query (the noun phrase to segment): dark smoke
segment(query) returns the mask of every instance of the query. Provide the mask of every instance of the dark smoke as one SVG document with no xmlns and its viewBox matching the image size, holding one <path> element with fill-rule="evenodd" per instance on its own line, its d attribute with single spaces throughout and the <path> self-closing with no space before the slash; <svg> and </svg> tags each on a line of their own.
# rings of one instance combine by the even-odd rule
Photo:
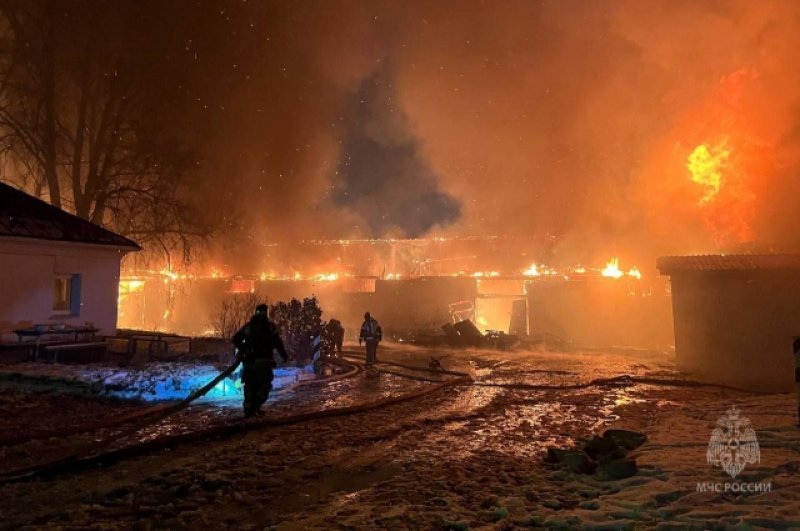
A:
<svg viewBox="0 0 800 531">
<path fill-rule="evenodd" d="M 333 204 L 352 211 L 365 220 L 367 237 L 382 237 L 390 234 L 402 237 L 421 237 L 436 225 L 445 226 L 456 221 L 460 213 L 460 206 L 454 198 L 439 189 L 437 176 L 426 159 L 419 143 L 408 126 L 404 110 L 399 104 L 393 86 L 381 75 L 363 81 L 361 88 L 352 98 L 344 120 L 346 131 L 340 148 L 338 169 L 334 181 Z"/>
<path fill-rule="evenodd" d="M 727 142 L 752 211 L 752 240 L 722 243 L 778 250 L 800 250 L 800 216 L 796 216 L 800 161 L 800 72 L 795 65 L 800 42 L 800 3 L 793 0 L 732 0 L 703 2 L 671 0 L 597 2 L 581 0 L 507 1 L 283 1 L 133 2 L 143 12 L 133 24 L 142 32 L 168 32 L 171 47 L 148 54 L 162 66 L 160 80 L 179 89 L 170 101 L 176 111 L 169 118 L 176 136 L 194 142 L 200 153 L 197 180 L 212 200 L 229 200 L 237 206 L 226 218 L 229 247 L 213 258 L 231 266 L 231 272 L 252 273 L 274 261 L 287 262 L 288 252 L 265 244 L 324 238 L 361 238 L 381 236 L 533 236 L 553 239 L 554 260 L 600 265 L 616 254 L 627 264 L 636 263 L 647 272 L 659 254 L 717 252 L 724 248 L 707 223 L 716 213 L 698 207 L 701 191 L 689 178 L 685 161 L 696 145 Z"/>
</svg>

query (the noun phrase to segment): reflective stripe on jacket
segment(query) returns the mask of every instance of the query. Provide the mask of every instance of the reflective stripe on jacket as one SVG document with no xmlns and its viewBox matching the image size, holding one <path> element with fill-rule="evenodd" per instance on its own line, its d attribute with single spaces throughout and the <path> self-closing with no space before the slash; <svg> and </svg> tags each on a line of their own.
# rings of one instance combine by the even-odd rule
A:
<svg viewBox="0 0 800 531">
<path fill-rule="evenodd" d="M 360 337 L 365 340 L 381 340 L 381 331 L 380 327 L 378 323 L 375 319 L 370 318 L 369 320 L 364 321 L 361 327 Z"/>
</svg>

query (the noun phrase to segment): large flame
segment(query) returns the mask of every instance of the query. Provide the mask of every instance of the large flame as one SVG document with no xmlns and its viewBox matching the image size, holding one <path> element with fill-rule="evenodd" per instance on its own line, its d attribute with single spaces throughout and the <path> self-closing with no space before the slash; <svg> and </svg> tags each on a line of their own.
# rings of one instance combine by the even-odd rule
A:
<svg viewBox="0 0 800 531">
<path fill-rule="evenodd" d="M 754 195 L 749 189 L 747 174 L 751 169 L 745 168 L 741 160 L 744 155 L 734 154 L 727 136 L 713 144 L 705 143 L 697 146 L 687 158 L 687 167 L 691 175 L 691 181 L 703 187 L 703 195 L 698 202 L 705 222 L 711 231 L 718 246 L 723 247 L 752 240 L 752 223 L 754 216 Z"/>
<path fill-rule="evenodd" d="M 616 256 L 607 263 L 605 267 L 601 272 L 602 276 L 606 277 L 615 278 L 621 278 L 624 274 L 619 268 L 619 260 Z"/>
<path fill-rule="evenodd" d="M 723 171 L 731 152 L 726 148 L 724 143 L 716 146 L 710 146 L 706 144 L 701 144 L 695 148 L 688 158 L 688 168 L 691 173 L 691 180 L 705 188 L 703 197 L 700 200 L 700 204 L 705 204 L 710 202 L 719 194 L 723 181 Z"/>
</svg>

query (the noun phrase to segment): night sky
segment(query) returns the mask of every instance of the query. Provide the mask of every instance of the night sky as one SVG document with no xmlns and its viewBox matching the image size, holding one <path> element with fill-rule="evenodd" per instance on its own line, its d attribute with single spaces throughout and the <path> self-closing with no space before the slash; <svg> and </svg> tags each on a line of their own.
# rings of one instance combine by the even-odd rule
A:
<svg viewBox="0 0 800 531">
<path fill-rule="evenodd" d="M 556 235 L 563 256 L 585 261 L 614 252 L 647 261 L 658 254 L 708 252 L 731 249 L 797 249 L 800 224 L 795 205 L 800 186 L 797 170 L 800 159 L 800 70 L 791 66 L 800 44 L 800 6 L 797 2 L 689 1 L 360 2 L 326 1 L 83 2 L 78 4 L 125 28 L 109 39 L 151 67 L 145 82 L 157 87 L 159 124 L 196 154 L 197 204 L 223 218 L 228 241 L 247 254 L 264 242 L 286 242 L 300 239 L 496 235 Z M 699 204 L 704 190 L 690 180 L 686 158 L 700 144 L 730 149 L 723 178 L 740 190 L 724 204 Z M 734 235 L 726 226 L 733 210 L 748 230 Z"/>
</svg>

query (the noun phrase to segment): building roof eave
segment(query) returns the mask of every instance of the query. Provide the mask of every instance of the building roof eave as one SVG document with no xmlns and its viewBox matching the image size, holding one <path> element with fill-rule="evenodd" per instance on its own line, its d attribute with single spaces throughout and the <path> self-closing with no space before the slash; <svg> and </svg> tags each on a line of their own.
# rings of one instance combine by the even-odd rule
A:
<svg viewBox="0 0 800 531">
<path fill-rule="evenodd" d="M 115 248 L 137 251 L 142 249 L 137 242 L 62 210 L 7 184 L 0 182 L 0 237 L 23 238 L 51 241 L 80 243 L 98 245 L 105 245 Z"/>
<path fill-rule="evenodd" d="M 678 272 L 701 271 L 746 271 L 769 270 L 800 270 L 800 254 L 740 254 L 732 255 L 721 254 L 713 255 L 664 256 L 657 259 L 656 266 L 662 275 L 671 275 Z"/>
</svg>

